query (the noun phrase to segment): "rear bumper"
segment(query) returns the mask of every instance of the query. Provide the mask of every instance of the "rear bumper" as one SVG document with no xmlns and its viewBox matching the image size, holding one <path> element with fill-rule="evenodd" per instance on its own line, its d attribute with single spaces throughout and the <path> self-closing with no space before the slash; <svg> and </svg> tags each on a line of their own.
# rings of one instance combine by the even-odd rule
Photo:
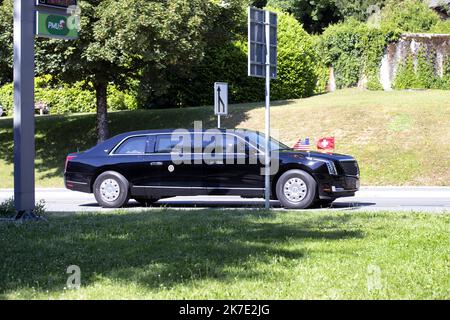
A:
<svg viewBox="0 0 450 320">
<path fill-rule="evenodd" d="M 90 185 L 90 180 L 81 179 L 71 174 L 66 173 L 64 176 L 64 183 L 66 188 L 70 190 L 82 192 L 87 193 L 92 193 L 91 184 Z"/>
</svg>

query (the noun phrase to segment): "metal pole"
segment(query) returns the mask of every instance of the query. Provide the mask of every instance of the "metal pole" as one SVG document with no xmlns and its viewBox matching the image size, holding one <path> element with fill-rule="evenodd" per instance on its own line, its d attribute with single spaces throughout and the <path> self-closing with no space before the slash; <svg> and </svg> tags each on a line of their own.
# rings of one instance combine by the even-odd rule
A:
<svg viewBox="0 0 450 320">
<path fill-rule="evenodd" d="M 16 218 L 35 218 L 33 211 L 35 208 L 35 174 L 34 169 L 35 153 L 34 90 L 34 28 L 35 14 L 34 5 L 35 1 L 27 0 L 15 0 L 14 3 L 14 193 L 15 207 L 18 213 Z"/>
<path fill-rule="evenodd" d="M 221 127 L 221 115 L 218 115 L 218 129 L 222 128 Z"/>
<path fill-rule="evenodd" d="M 265 209 L 270 209 L 270 198 L 271 194 L 270 181 L 270 162 L 271 154 L 269 141 L 270 137 L 270 79 L 271 81 L 270 72 L 270 12 L 266 10 L 265 15 L 265 24 L 266 46 L 266 78 L 265 101 L 265 136 L 266 140 L 265 145 L 265 203 Z"/>
</svg>

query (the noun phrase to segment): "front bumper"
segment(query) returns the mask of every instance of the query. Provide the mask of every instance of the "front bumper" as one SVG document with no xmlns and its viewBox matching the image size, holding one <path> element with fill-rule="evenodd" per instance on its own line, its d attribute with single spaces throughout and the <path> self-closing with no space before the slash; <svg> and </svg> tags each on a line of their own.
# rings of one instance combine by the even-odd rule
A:
<svg viewBox="0 0 450 320">
<path fill-rule="evenodd" d="M 320 199 L 333 199 L 343 197 L 350 197 L 354 196 L 356 192 L 360 190 L 360 181 L 359 177 L 351 176 L 336 176 L 319 182 L 319 195 Z"/>
</svg>

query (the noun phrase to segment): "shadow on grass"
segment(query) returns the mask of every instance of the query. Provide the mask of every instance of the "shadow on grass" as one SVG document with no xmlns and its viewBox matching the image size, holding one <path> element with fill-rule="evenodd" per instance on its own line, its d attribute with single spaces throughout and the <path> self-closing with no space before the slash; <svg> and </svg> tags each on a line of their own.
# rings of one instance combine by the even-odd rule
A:
<svg viewBox="0 0 450 320">
<path fill-rule="evenodd" d="M 21 289 L 34 288 L 38 291 L 62 292 L 67 280 L 66 268 L 71 265 L 79 265 L 82 273 L 82 286 L 86 287 L 104 279 L 124 285 L 134 284 L 151 289 L 168 288 L 201 280 L 213 279 L 217 281 L 236 281 L 261 276 L 261 266 L 281 265 L 287 267 L 295 265 L 309 254 L 300 245 L 309 241 L 325 240 L 329 241 L 364 237 L 359 229 L 346 225 L 351 215 L 314 215 L 285 217 L 282 213 L 270 213 L 262 211 L 232 211 L 225 212 L 206 210 L 192 212 L 168 211 L 161 210 L 144 213 L 126 213 L 68 216 L 51 216 L 48 223 L 16 225 L 12 224 L 0 224 L 1 237 L 0 268 L 0 294 L 4 295 Z"/>
</svg>

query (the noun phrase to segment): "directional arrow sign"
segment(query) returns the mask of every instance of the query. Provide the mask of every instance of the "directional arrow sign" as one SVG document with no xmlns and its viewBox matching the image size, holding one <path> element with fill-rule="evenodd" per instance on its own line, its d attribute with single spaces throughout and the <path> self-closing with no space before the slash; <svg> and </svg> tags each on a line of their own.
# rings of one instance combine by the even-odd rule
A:
<svg viewBox="0 0 450 320">
<path fill-rule="evenodd" d="M 228 84 L 226 83 L 221 83 L 217 82 L 214 86 L 215 98 L 215 115 L 227 115 L 228 113 Z"/>
</svg>

